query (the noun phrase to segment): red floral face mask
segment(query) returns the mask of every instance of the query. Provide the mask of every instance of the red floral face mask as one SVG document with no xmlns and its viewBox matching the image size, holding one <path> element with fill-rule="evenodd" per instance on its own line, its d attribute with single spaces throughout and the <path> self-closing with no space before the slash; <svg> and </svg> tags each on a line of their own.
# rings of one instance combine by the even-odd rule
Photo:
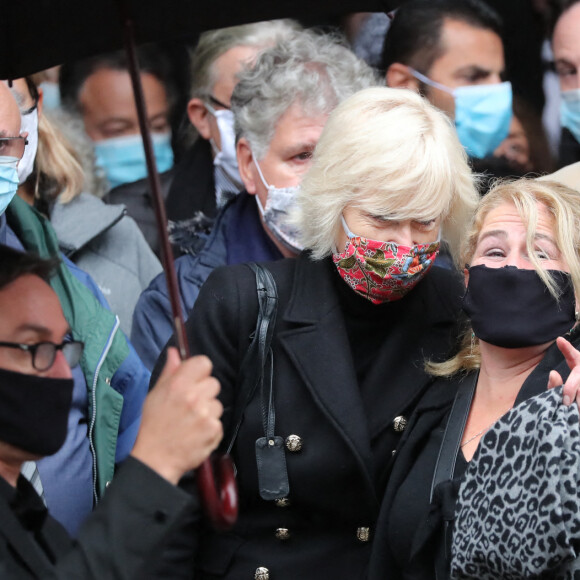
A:
<svg viewBox="0 0 580 580">
<path fill-rule="evenodd" d="M 341 277 L 354 291 L 376 304 L 398 300 L 407 294 L 424 276 L 429 270 L 438 254 L 440 246 L 439 241 L 411 246 L 400 245 L 393 242 L 384 242 L 372 240 L 354 234 L 350 231 L 342 217 L 342 223 L 348 238 L 344 253 L 333 253 L 333 260 Z"/>
</svg>

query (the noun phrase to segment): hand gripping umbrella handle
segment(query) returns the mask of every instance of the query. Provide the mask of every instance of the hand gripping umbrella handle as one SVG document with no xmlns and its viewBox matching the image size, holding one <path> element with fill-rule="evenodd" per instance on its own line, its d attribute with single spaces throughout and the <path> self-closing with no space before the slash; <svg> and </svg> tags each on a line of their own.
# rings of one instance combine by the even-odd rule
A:
<svg viewBox="0 0 580 580">
<path fill-rule="evenodd" d="M 144 148 L 149 180 L 162 252 L 162 259 L 173 316 L 175 334 L 182 361 L 190 356 L 180 303 L 173 256 L 166 229 L 167 222 L 164 203 L 149 130 L 138 62 L 136 54 L 133 26 L 126 0 L 118 0 L 125 38 L 125 44 L 139 122 Z M 238 496 L 233 463 L 228 455 L 214 456 L 203 462 L 196 470 L 197 484 L 203 507 L 207 517 L 216 530 L 222 531 L 231 528 L 237 519 L 238 505 Z"/>
</svg>

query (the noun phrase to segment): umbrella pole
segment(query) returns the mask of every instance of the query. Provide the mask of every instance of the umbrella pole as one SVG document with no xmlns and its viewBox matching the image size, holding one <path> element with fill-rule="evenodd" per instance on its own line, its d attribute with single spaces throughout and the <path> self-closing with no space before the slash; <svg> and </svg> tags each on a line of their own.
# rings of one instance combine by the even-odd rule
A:
<svg viewBox="0 0 580 580">
<path fill-rule="evenodd" d="M 182 360 L 188 358 L 190 354 L 179 297 L 178 287 L 173 256 L 166 228 L 167 220 L 149 127 L 147 121 L 146 109 L 135 46 L 133 23 L 129 15 L 127 0 L 118 0 L 122 23 L 126 50 L 140 128 L 142 136 L 149 179 L 162 253 L 162 260 L 172 311 L 175 334 L 180 355 Z M 215 529 L 226 530 L 232 527 L 237 519 L 238 499 L 233 463 L 228 455 L 216 457 L 213 465 L 208 459 L 196 469 L 196 481 L 206 515 Z M 218 476 L 217 484 L 220 488 L 218 493 L 214 471 L 214 465 Z"/>
</svg>

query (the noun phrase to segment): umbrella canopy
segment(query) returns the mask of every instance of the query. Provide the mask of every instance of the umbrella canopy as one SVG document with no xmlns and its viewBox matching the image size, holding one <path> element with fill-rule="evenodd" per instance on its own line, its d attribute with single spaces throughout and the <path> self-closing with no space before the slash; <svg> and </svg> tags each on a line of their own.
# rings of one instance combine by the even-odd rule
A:
<svg viewBox="0 0 580 580">
<path fill-rule="evenodd" d="M 276 18 L 294 18 L 308 22 L 325 22 L 353 12 L 390 10 L 402 2 L 395 0 L 246 0 L 213 0 L 204 2 L 193 0 L 33 0 L 29 3 L 9 2 L 3 4 L 0 25 L 5 46 L 0 53 L 0 79 L 18 78 L 69 61 L 123 48 L 123 35 L 119 7 L 123 3 L 134 24 L 135 41 L 139 44 L 148 42 L 181 38 L 193 38 L 205 30 Z"/>
</svg>

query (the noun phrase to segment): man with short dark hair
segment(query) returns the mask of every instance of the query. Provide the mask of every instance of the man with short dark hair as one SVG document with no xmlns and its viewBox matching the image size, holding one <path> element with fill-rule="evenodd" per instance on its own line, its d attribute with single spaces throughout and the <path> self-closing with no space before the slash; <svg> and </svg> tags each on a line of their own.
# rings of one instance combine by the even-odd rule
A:
<svg viewBox="0 0 580 580">
<path fill-rule="evenodd" d="M 125 203 L 129 215 L 137 222 L 150 246 L 159 255 L 160 248 L 147 177 L 147 168 L 129 70 L 128 58 L 124 52 L 115 52 L 62 65 L 59 80 L 63 108 L 81 117 L 87 136 L 93 141 L 97 166 L 103 171 L 111 190 L 105 198 L 108 203 Z M 176 98 L 170 61 L 156 48 L 141 46 L 138 50 L 141 81 L 156 162 L 160 174 L 163 193 L 166 197 L 171 182 L 174 158 L 170 120 L 171 109 Z"/>
<path fill-rule="evenodd" d="M 481 159 L 490 155 L 508 135 L 512 112 L 512 93 L 510 83 L 501 81 L 505 66 L 500 17 L 481 0 L 413 0 L 399 7 L 385 38 L 382 62 L 388 86 L 413 89 L 420 92 L 434 105 L 445 112 L 455 123 L 459 138 L 470 157 Z"/>
<path fill-rule="evenodd" d="M 23 463 L 56 453 L 65 440 L 73 390 L 72 368 L 80 361 L 84 344 L 69 338 L 70 330 L 57 296 L 48 283 L 57 260 L 47 261 L 0 245 L 0 578 L 61 578 L 108 579 L 141 577 L 148 564 L 153 563 L 157 550 L 186 511 L 192 509 L 191 498 L 174 486 L 185 472 L 198 466 L 218 444 L 222 431 L 220 420 L 222 406 L 216 398 L 219 388 L 217 380 L 211 377 L 211 365 L 206 357 L 196 357 L 180 365 L 176 350 L 171 354 L 163 373 L 145 405 L 142 424 L 130 458 L 126 460 L 96 512 L 85 522 L 74 549 L 65 531 L 50 515 L 32 486 L 20 473 Z"/>
</svg>

